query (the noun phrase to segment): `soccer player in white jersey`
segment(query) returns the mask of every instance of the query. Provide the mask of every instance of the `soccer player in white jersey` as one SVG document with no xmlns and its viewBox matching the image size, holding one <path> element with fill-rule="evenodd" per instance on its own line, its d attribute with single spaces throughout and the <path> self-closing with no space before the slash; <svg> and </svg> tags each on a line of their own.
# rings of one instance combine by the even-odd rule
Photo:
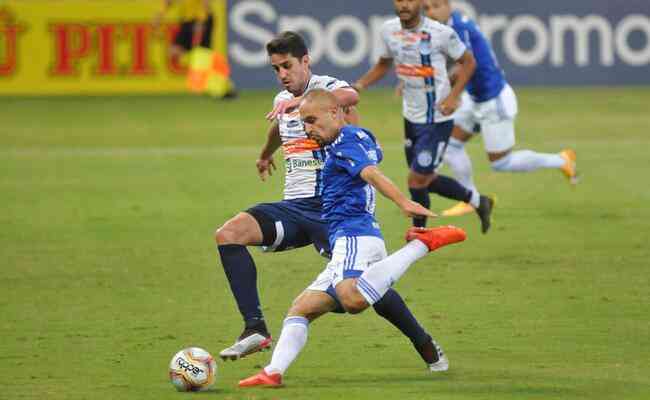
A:
<svg viewBox="0 0 650 400">
<path fill-rule="evenodd" d="M 561 170 L 571 183 L 577 183 L 576 156 L 574 150 L 566 149 L 556 154 L 542 153 L 526 150 L 513 150 L 515 143 L 514 121 L 517 113 L 517 101 L 514 91 L 507 82 L 489 43 L 474 21 L 456 11 L 452 12 L 449 0 L 424 0 L 424 11 L 427 16 L 453 28 L 463 42 L 472 53 L 477 62 L 477 68 L 462 96 L 462 102 L 454 117 L 454 129 L 443 161 L 452 169 L 455 178 L 466 187 L 476 190 L 472 175 L 472 164 L 464 147 L 466 142 L 478 133 L 482 133 L 484 147 L 493 170 L 499 172 L 528 172 L 543 168 L 552 168 Z M 442 213 L 446 216 L 462 215 L 473 211 L 472 207 L 464 202 L 460 202 Z"/>
<path fill-rule="evenodd" d="M 306 94 L 300 105 L 300 114 L 309 137 L 327 151 L 323 169 L 323 216 L 328 224 L 329 241 L 334 254 L 325 269 L 307 289 L 295 299 L 284 322 L 282 331 L 269 365 L 257 374 L 240 382 L 239 387 L 281 386 L 284 373 L 306 344 L 309 323 L 320 316 L 341 307 L 350 314 L 357 314 L 379 301 L 393 284 L 401 277 L 414 262 L 440 247 L 466 240 L 465 231 L 449 226 L 430 229 L 413 227 L 407 231 L 408 244 L 388 257 L 379 225 L 374 217 L 375 203 L 375 189 L 394 202 L 406 216 L 435 216 L 429 210 L 407 198 L 376 166 L 382 161 L 382 151 L 372 133 L 360 127 L 346 124 L 343 112 L 335 96 L 330 91 L 315 89 Z M 441 368 L 446 369 L 446 364 L 441 362 Z"/>
<path fill-rule="evenodd" d="M 393 0 L 398 17 L 385 22 L 381 31 L 384 48 L 377 63 L 352 86 L 361 91 L 385 76 L 395 63 L 395 69 L 398 77 L 403 84 L 403 109 L 406 159 L 409 167 L 408 186 L 412 199 L 425 207 L 430 208 L 429 192 L 433 192 L 444 197 L 469 203 L 474 207 L 481 221 L 482 232 L 486 233 L 490 227 L 492 210 L 494 203 L 492 199 L 462 185 L 456 180 L 436 173 L 446 149 L 453 127 L 453 114 L 459 105 L 462 92 L 475 70 L 475 59 L 451 28 L 421 15 L 422 0 Z M 449 81 L 446 64 L 448 59 L 454 60 L 457 67 L 457 77 L 452 87 Z M 414 226 L 426 226 L 426 218 L 414 218 Z"/>
<path fill-rule="evenodd" d="M 216 239 L 222 264 L 232 292 L 245 323 L 244 330 L 234 344 L 219 353 L 222 358 L 235 360 L 271 346 L 271 338 L 262 314 L 256 280 L 257 270 L 247 246 L 262 246 L 266 251 L 277 252 L 305 246 L 312 244 L 320 254 L 327 256 L 331 253 L 326 224 L 322 217 L 322 169 L 324 153 L 319 144 L 307 137 L 296 107 L 303 95 L 314 89 L 325 89 L 332 92 L 339 104 L 345 109 L 348 120 L 355 120 L 352 107 L 358 102 L 358 95 L 347 83 L 332 77 L 315 75 L 311 73 L 308 51 L 303 39 L 294 32 L 284 32 L 267 44 L 267 51 L 278 79 L 285 89 L 275 97 L 273 110 L 268 116 L 272 121 L 265 144 L 257 161 L 257 170 L 264 181 L 274 168 L 273 155 L 277 149 L 282 148 L 285 160 L 285 181 L 284 200 L 277 202 L 259 204 L 235 216 L 217 230 Z M 410 339 L 417 352 L 432 370 L 439 369 L 443 353 L 440 347 L 420 325 L 397 292 L 391 289 L 373 306 L 376 312 L 388 320 Z"/>
</svg>

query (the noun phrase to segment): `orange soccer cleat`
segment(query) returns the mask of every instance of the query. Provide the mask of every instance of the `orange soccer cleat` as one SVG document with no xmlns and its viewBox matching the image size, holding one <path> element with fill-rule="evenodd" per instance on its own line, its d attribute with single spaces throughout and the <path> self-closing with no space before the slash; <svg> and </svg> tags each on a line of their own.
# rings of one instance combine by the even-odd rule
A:
<svg viewBox="0 0 650 400">
<path fill-rule="evenodd" d="M 569 183 L 573 185 L 577 184 L 579 179 L 577 171 L 576 164 L 577 157 L 575 151 L 571 149 L 566 149 L 560 152 L 560 156 L 565 160 L 565 164 L 561 168 L 561 170 L 565 176 L 569 181 Z"/>
<path fill-rule="evenodd" d="M 279 373 L 267 374 L 263 368 L 262 371 L 255 375 L 245 379 L 239 381 L 239 387 L 279 387 L 283 386 L 282 381 L 282 375 Z"/>
<path fill-rule="evenodd" d="M 411 241 L 417 239 L 426 244 L 430 251 L 433 251 L 441 247 L 466 240 L 467 236 L 463 229 L 449 225 L 432 228 L 424 228 L 412 227 L 407 230 L 406 235 L 406 240 Z"/>
</svg>

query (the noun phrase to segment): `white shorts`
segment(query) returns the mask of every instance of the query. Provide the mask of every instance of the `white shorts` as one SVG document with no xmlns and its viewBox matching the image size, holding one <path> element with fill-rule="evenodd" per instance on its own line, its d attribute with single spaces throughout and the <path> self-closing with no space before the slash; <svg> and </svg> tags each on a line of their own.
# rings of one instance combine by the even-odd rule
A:
<svg viewBox="0 0 650 400">
<path fill-rule="evenodd" d="M 359 276 L 373 264 L 387 257 L 387 252 L 383 239 L 373 236 L 353 236 L 351 237 L 341 237 L 336 240 L 332 254 L 331 260 L 313 283 L 308 286 L 307 290 L 326 291 L 330 286 L 333 288 L 344 279 L 355 278 Z"/>
<path fill-rule="evenodd" d="M 482 133 L 485 150 L 490 153 L 501 153 L 515 146 L 515 141 L 514 120 L 518 111 L 516 95 L 510 85 L 506 85 L 497 97 L 488 101 L 479 103 L 475 102 L 467 92 L 462 93 L 461 105 L 454 115 L 454 123 L 468 133 L 477 133 L 475 127 L 480 125 L 480 132 Z"/>
</svg>

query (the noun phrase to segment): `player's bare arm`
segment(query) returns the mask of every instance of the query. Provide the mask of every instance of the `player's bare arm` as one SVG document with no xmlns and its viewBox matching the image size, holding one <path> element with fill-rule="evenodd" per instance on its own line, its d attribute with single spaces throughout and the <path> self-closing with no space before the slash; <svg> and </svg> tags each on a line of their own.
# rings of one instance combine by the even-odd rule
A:
<svg viewBox="0 0 650 400">
<path fill-rule="evenodd" d="M 453 76 L 452 87 L 449 96 L 439 104 L 439 108 L 442 114 L 446 116 L 454 113 L 460 104 L 460 97 L 465 87 L 473 75 L 476 68 L 476 60 L 470 51 L 465 51 L 461 57 L 457 60 Z"/>
<path fill-rule="evenodd" d="M 391 69 L 393 65 L 393 59 L 389 58 L 382 57 L 378 61 L 367 73 L 357 80 L 358 81 L 352 85 L 357 91 L 361 91 L 383 78 Z"/>
<path fill-rule="evenodd" d="M 267 176 L 272 176 L 272 171 L 276 169 L 273 159 L 273 155 L 277 149 L 281 146 L 281 141 L 279 129 L 279 123 L 274 120 L 270 127 L 267 135 L 267 139 L 261 151 L 259 158 L 256 162 L 258 173 L 262 181 L 265 181 Z"/>
<path fill-rule="evenodd" d="M 357 104 L 359 100 L 359 96 L 357 91 L 351 88 L 339 88 L 331 92 L 335 97 L 340 107 L 345 108 L 353 106 Z M 279 101 L 275 106 L 273 110 L 267 114 L 266 119 L 269 120 L 273 120 L 277 118 L 277 116 L 290 111 L 295 108 L 299 107 L 300 103 L 304 96 L 299 96 L 289 100 Z"/>
<path fill-rule="evenodd" d="M 407 217 L 421 216 L 432 217 L 436 217 L 436 214 L 419 204 L 407 198 L 392 181 L 381 172 L 375 165 L 366 167 L 362 170 L 360 176 L 367 182 L 378 190 L 383 195 L 394 202 L 402 211 Z"/>
</svg>

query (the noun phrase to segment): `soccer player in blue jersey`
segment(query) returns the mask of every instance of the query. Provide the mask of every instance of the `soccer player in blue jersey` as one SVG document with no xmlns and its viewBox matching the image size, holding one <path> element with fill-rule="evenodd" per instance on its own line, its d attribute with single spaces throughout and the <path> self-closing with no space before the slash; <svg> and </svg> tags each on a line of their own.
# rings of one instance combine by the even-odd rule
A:
<svg viewBox="0 0 650 400">
<path fill-rule="evenodd" d="M 256 166 L 263 181 L 273 171 L 273 154 L 281 147 L 286 167 L 285 171 L 284 200 L 275 202 L 259 204 L 239 213 L 221 226 L 216 233 L 216 242 L 223 267 L 244 322 L 244 329 L 233 345 L 220 352 L 222 358 L 235 360 L 271 346 L 271 336 L 267 328 L 261 308 L 257 285 L 257 268 L 247 246 L 261 246 L 267 252 L 278 252 L 313 245 L 320 254 L 327 256 L 331 253 L 327 232 L 327 224 L 322 218 L 322 170 L 324 154 L 318 143 L 308 138 L 296 107 L 302 96 L 314 89 L 324 89 L 330 91 L 337 99 L 339 105 L 346 109 L 348 122 L 357 118 L 350 107 L 357 103 L 358 95 L 347 83 L 332 77 L 312 74 L 310 67 L 308 51 L 303 39 L 295 32 L 284 32 L 267 44 L 267 52 L 278 79 L 285 88 L 275 97 L 273 110 L 269 115 L 273 120 Z M 442 353 L 440 347 L 420 325 L 397 292 L 391 289 L 381 300 L 373 305 L 377 313 L 388 320 L 409 338 L 420 356 L 434 372 Z"/>
<path fill-rule="evenodd" d="M 566 149 L 556 154 L 542 153 L 526 150 L 513 150 L 515 143 L 514 121 L 517 113 L 517 101 L 513 90 L 507 82 L 489 43 L 474 21 L 456 11 L 452 12 L 449 0 L 424 0 L 424 9 L 427 16 L 453 28 L 468 49 L 473 53 L 477 67 L 462 96 L 462 103 L 454 117 L 454 129 L 443 161 L 451 168 L 456 179 L 466 187 L 476 190 L 472 175 L 472 164 L 464 147 L 466 142 L 481 131 L 485 149 L 493 170 L 500 172 L 526 172 L 544 168 L 553 168 L 561 170 L 571 183 L 577 183 L 576 156 L 574 150 Z M 472 212 L 473 208 L 465 202 L 461 202 L 442 214 L 448 216 L 460 215 Z"/>
<path fill-rule="evenodd" d="M 437 174 L 436 170 L 442 161 L 453 127 L 453 113 L 458 107 L 463 89 L 475 70 L 475 59 L 451 28 L 421 15 L 422 0 L 393 0 L 397 17 L 386 21 L 382 26 L 381 33 L 383 48 L 377 63 L 352 86 L 361 91 L 376 82 L 387 74 L 393 66 L 399 79 L 403 84 L 403 97 L 402 112 L 404 120 L 405 154 L 409 169 L 408 185 L 412 200 L 430 208 L 430 192 L 447 198 L 469 203 L 473 206 L 481 221 L 481 230 L 485 234 L 490 228 L 493 203 L 492 199 L 464 186 L 453 178 Z M 453 59 L 457 68 L 457 80 L 450 86 L 447 68 L 447 59 Z M 416 226 L 426 226 L 426 218 L 417 217 L 412 223 Z"/>
<path fill-rule="evenodd" d="M 359 313 L 379 301 L 396 281 L 401 277 L 414 262 L 438 248 L 465 240 L 465 231 L 449 226 L 430 229 L 413 227 L 406 232 L 407 245 L 388 257 L 379 225 L 374 216 L 375 206 L 375 189 L 394 202 L 406 216 L 435 217 L 431 211 L 406 197 L 376 166 L 382 161 L 382 151 L 371 132 L 353 125 L 346 125 L 341 108 L 332 92 L 315 88 L 301 100 L 300 115 L 308 135 L 325 149 L 326 157 L 323 169 L 323 216 L 328 224 L 329 241 L 333 252 L 331 261 L 316 279 L 293 303 L 284 322 L 282 331 L 269 365 L 257 374 L 240 382 L 239 387 L 270 386 L 281 386 L 284 373 L 306 344 L 309 323 L 325 313 L 341 308 L 351 314 Z M 443 370 L 447 368 L 446 360 L 440 360 L 439 367 Z"/>
</svg>

